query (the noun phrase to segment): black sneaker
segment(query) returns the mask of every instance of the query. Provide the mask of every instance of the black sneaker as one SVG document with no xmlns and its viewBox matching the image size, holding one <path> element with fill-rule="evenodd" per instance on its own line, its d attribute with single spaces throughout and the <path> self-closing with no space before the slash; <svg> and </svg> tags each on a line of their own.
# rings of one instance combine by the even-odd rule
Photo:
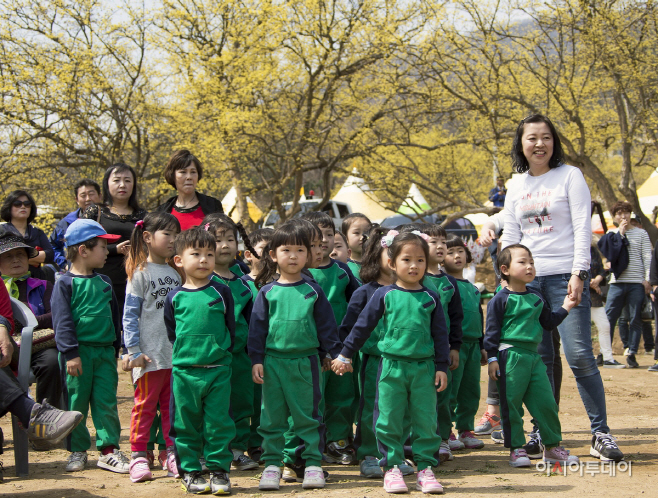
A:
<svg viewBox="0 0 658 498">
<path fill-rule="evenodd" d="M 346 444 L 344 440 L 332 442 L 327 445 L 325 455 L 324 453 L 325 460 L 329 463 L 336 463 L 344 465 L 356 465 L 358 462 L 356 458 L 356 453 L 353 448 Z"/>
<path fill-rule="evenodd" d="M 623 364 L 614 359 L 612 360 L 608 360 L 603 363 L 603 367 L 606 368 L 611 368 L 622 369 L 627 367 Z"/>
<path fill-rule="evenodd" d="M 181 485 L 182 489 L 188 493 L 195 494 L 204 494 L 210 492 L 211 488 L 210 485 L 202 475 L 202 472 L 193 472 L 189 473 L 182 473 Z"/>
<path fill-rule="evenodd" d="M 229 478 L 228 473 L 221 471 L 217 472 L 210 472 L 210 482 L 211 492 L 213 495 L 217 495 L 230 494 L 231 490 L 231 484 Z"/>
<path fill-rule="evenodd" d="M 258 463 L 253 460 L 249 457 L 243 454 L 234 455 L 234 458 L 231 465 L 234 470 L 240 471 L 257 469 L 259 467 Z"/>
<path fill-rule="evenodd" d="M 604 362 L 603 359 L 603 355 L 600 353 L 599 353 L 596 358 L 596 362 L 597 366 L 603 366 Z"/>
<path fill-rule="evenodd" d="M 285 482 L 303 482 L 305 470 L 305 465 L 301 464 L 294 464 L 284 463 L 284 466 L 281 479 Z"/>
<path fill-rule="evenodd" d="M 618 462 L 624 460 L 624 455 L 618 447 L 615 438 L 609 434 L 600 432 L 596 432 L 592 437 L 592 441 L 590 451 L 590 455 L 598 458 L 603 461 L 613 461 Z"/>
<path fill-rule="evenodd" d="M 503 444 L 504 442 L 504 435 L 502 430 L 496 430 L 498 431 L 493 431 L 491 434 L 491 438 L 495 444 Z"/>
<path fill-rule="evenodd" d="M 534 431 L 529 434 L 529 441 L 523 448 L 526 452 L 529 458 L 534 459 L 538 459 L 543 458 L 543 454 L 545 448 L 541 440 L 541 437 L 538 431 Z"/>
<path fill-rule="evenodd" d="M 627 362 L 628 368 L 637 368 L 639 367 L 639 363 L 637 362 L 634 354 L 629 354 L 627 357 Z"/>
<path fill-rule="evenodd" d="M 247 454 L 251 459 L 259 464 L 264 464 L 264 461 L 262 459 L 263 449 L 259 446 L 255 446 L 257 447 L 252 447 L 248 448 L 247 453 Z"/>
<path fill-rule="evenodd" d="M 656 361 L 654 365 L 650 366 L 648 369 L 649 372 L 658 372 L 658 361 Z"/>
</svg>

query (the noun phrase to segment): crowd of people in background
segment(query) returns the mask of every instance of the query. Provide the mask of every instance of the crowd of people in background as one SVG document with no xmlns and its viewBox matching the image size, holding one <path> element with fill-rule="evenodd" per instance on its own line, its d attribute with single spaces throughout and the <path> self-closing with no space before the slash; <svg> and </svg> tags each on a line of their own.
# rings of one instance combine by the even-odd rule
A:
<svg viewBox="0 0 658 498">
<path fill-rule="evenodd" d="M 385 230 L 360 213 L 350 214 L 338 228 L 324 212 L 310 212 L 272 229 L 259 229 L 250 233 L 223 213 L 221 202 L 196 190 L 204 171 L 201 163 L 188 149 L 174 152 L 164 170 L 164 177 L 177 193 L 149 214 L 139 205 L 135 170 L 124 163 L 109 167 L 100 184 L 86 178 L 73 187 L 78 208 L 59 221 L 50 237 L 32 224 L 38 212 L 34 197 L 24 189 L 11 192 L 1 206 L 0 269 L 5 286 L 0 289 L 0 381 L 3 391 L 0 412 L 18 416 L 37 450 L 49 448 L 67 438 L 66 472 L 85 470 L 92 441 L 85 421 L 91 409 L 100 468 L 129 475 L 133 483 L 152 480 L 154 465 L 180 480 L 186 492 L 224 494 L 231 491 L 230 470 L 253 471 L 264 465 L 259 490 L 279 490 L 280 481 L 301 482 L 304 489 L 323 488 L 327 475 L 322 463 L 357 465 L 363 478 L 382 478 L 387 493 L 407 492 L 403 476 L 416 473 L 416 488 L 428 494 L 444 492 L 432 469 L 455 458 L 454 452 L 484 447 L 483 434 L 509 449 L 512 467 L 530 467 L 531 458 L 566 464 L 580 461 L 563 446 L 558 410 L 562 372 L 560 347 L 572 371 L 591 426 L 590 455 L 607 462 L 624 459 L 607 423 L 606 400 L 599 368 L 636 368 L 641 337 L 647 351 L 654 351 L 653 336 L 642 328 L 647 299 L 658 286 L 658 257 L 645 230 L 633 225 L 631 205 L 619 201 L 610 211 L 618 227 L 592 243 L 590 193 L 580 169 L 566 165 L 557 130 L 547 117 L 535 114 L 519 122 L 512 149 L 513 169 L 522 176 L 511 192 L 500 178 L 489 199 L 503 210 L 483 225 L 480 244 L 497 244 L 491 255 L 501 284 L 488 304 L 485 324 L 480 291 L 463 276 L 472 255 L 464 242 L 438 225 L 416 222 Z M 35 403 L 15 382 L 18 324 L 13 324 L 10 297 L 28 304 L 44 333 L 35 337 L 31 365 L 37 381 Z M 130 431 L 130 457 L 120 450 L 117 402 L 117 358 L 131 375 L 135 390 Z M 487 410 L 477 424 L 481 367 L 488 368 Z M 612 333 L 619 324 L 626 355 L 626 366 L 613 358 Z M 534 427 L 527 441 L 523 429 L 523 404 L 532 415 Z M 600 355 L 593 355 L 592 320 L 598 331 Z"/>
</svg>

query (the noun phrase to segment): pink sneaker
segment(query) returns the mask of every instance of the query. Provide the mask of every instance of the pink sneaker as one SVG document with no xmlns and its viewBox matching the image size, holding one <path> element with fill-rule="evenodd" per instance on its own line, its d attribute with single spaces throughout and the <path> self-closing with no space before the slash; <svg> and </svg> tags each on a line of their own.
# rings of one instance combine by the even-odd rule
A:
<svg viewBox="0 0 658 498">
<path fill-rule="evenodd" d="M 175 456 L 173 452 L 169 452 L 167 458 L 166 463 L 166 467 L 162 470 L 167 470 L 167 476 L 170 477 L 179 478 L 180 476 L 177 467 Z"/>
<path fill-rule="evenodd" d="M 509 465 L 513 467 L 531 467 L 531 462 L 525 449 L 519 448 L 510 451 Z"/>
<path fill-rule="evenodd" d="M 443 488 L 441 484 L 437 481 L 430 467 L 418 472 L 416 487 L 416 489 L 424 493 L 429 494 L 443 494 Z"/>
<path fill-rule="evenodd" d="M 460 433 L 458 440 L 465 445 L 463 446 L 467 449 L 479 449 L 484 447 L 484 442 L 475 437 L 475 434 L 471 431 L 464 431 Z"/>
<path fill-rule="evenodd" d="M 166 463 L 168 454 L 167 450 L 159 450 L 158 457 L 159 466 L 163 469 L 161 470 L 167 470 L 167 468 Z"/>
<path fill-rule="evenodd" d="M 384 490 L 389 493 L 407 493 L 408 489 L 404 480 L 401 472 L 396 465 L 394 467 L 386 472 L 384 478 Z"/>
<path fill-rule="evenodd" d="M 570 455 L 570 451 L 561 446 L 558 446 L 553 448 L 544 450 L 543 459 L 544 462 L 552 464 L 555 463 L 559 463 L 564 465 L 575 464 L 579 463 L 579 458 L 574 455 Z"/>
<path fill-rule="evenodd" d="M 130 462 L 129 472 L 131 481 L 135 483 L 152 480 L 152 474 L 149 467 L 149 463 L 147 458 L 142 457 L 138 457 Z"/>
<path fill-rule="evenodd" d="M 457 439 L 453 432 L 451 431 L 448 442 L 450 451 L 454 451 L 463 450 L 465 447 L 464 443 Z"/>
</svg>

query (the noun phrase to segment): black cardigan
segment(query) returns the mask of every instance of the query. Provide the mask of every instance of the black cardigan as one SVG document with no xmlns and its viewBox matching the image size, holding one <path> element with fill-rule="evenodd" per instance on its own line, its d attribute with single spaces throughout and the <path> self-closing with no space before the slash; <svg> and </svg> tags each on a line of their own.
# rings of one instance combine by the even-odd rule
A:
<svg viewBox="0 0 658 498">
<path fill-rule="evenodd" d="M 220 201 L 213 197 L 196 192 L 196 195 L 199 201 L 198 207 L 200 206 L 204 216 L 215 213 L 222 213 L 224 212 Z M 166 212 L 171 213 L 175 205 L 178 196 L 173 196 L 156 208 L 156 211 L 161 212 Z M 196 209 L 198 205 L 194 205 L 191 209 Z"/>
</svg>

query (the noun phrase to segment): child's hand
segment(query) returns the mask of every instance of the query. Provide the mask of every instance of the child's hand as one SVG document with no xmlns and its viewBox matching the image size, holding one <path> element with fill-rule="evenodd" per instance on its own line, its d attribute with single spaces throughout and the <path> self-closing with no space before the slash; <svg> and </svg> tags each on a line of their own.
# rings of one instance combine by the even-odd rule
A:
<svg viewBox="0 0 658 498">
<path fill-rule="evenodd" d="M 83 372 L 81 359 L 82 358 L 78 357 L 67 361 L 67 374 L 76 377 L 82 375 Z"/>
<path fill-rule="evenodd" d="M 448 382 L 447 375 L 446 373 L 441 371 L 437 371 L 435 375 L 435 386 L 438 386 L 437 391 L 437 392 L 441 392 L 445 390 L 447 388 Z"/>
<path fill-rule="evenodd" d="M 127 354 L 121 356 L 121 365 L 122 371 L 129 371 L 131 370 L 130 363 L 130 356 Z"/>
<path fill-rule="evenodd" d="M 338 359 L 334 359 L 331 364 L 331 367 L 334 373 L 341 376 L 345 373 L 352 372 L 353 370 L 351 363 L 346 363 Z"/>
<path fill-rule="evenodd" d="M 566 309 L 568 312 L 575 307 L 578 303 L 577 301 L 573 300 L 567 295 L 564 300 L 562 307 Z"/>
<path fill-rule="evenodd" d="M 128 365 L 128 369 L 139 368 L 145 368 L 147 364 L 147 363 L 151 363 L 152 360 L 146 355 L 142 353 L 140 356 L 130 361 Z"/>
<path fill-rule="evenodd" d="M 263 384 L 264 382 L 264 378 L 263 365 L 261 364 L 255 364 L 252 368 L 252 378 L 255 383 L 259 384 Z"/>
<path fill-rule="evenodd" d="M 459 351 L 457 350 L 450 350 L 449 357 L 449 370 L 454 370 L 458 368 L 459 366 Z"/>
<path fill-rule="evenodd" d="M 322 372 L 326 372 L 330 370 L 332 367 L 332 360 L 329 358 L 325 358 L 327 357 L 323 358 L 321 362 L 322 366 Z"/>
<path fill-rule="evenodd" d="M 498 380 L 498 377 L 500 373 L 499 370 L 499 363 L 496 361 L 492 361 L 492 362 L 488 364 L 488 371 L 490 379 L 494 380 Z"/>
<path fill-rule="evenodd" d="M 481 366 L 486 366 L 487 364 L 487 354 L 485 349 L 481 349 Z"/>
</svg>

